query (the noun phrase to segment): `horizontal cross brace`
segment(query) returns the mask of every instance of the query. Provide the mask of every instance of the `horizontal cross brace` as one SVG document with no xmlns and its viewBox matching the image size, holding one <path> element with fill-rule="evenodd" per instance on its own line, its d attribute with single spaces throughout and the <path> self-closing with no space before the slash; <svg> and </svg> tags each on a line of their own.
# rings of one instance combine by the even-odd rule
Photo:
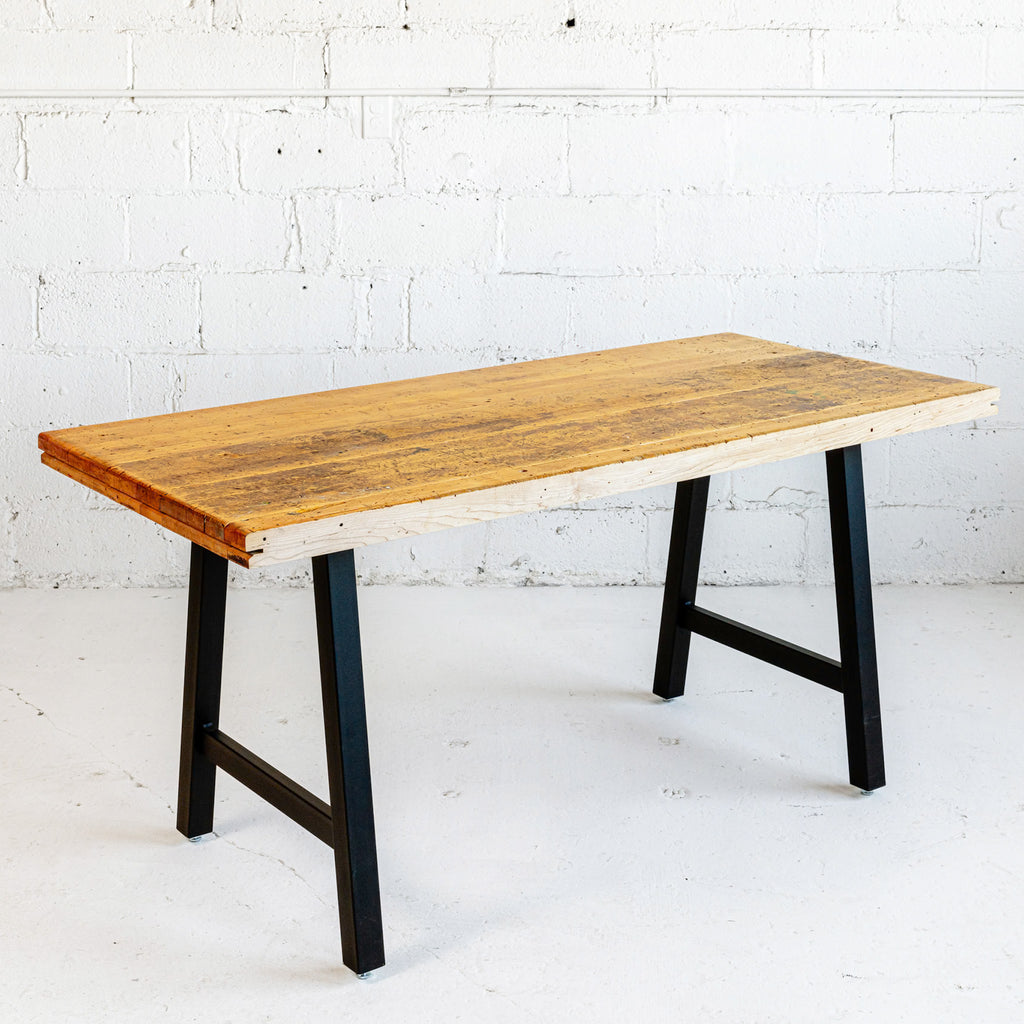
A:
<svg viewBox="0 0 1024 1024">
<path fill-rule="evenodd" d="M 202 752 L 208 759 L 325 843 L 333 847 L 331 812 L 329 805 L 219 730 L 209 729 L 202 733 Z"/>
<path fill-rule="evenodd" d="M 681 610 L 679 627 L 713 640 L 839 692 L 843 692 L 843 686 L 840 662 L 814 652 L 695 605 L 687 605 Z"/>
</svg>

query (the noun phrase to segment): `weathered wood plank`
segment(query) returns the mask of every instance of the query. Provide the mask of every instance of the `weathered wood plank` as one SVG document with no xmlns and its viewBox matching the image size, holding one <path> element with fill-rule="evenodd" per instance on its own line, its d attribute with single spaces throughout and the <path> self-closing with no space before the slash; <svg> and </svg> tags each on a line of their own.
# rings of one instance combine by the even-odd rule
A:
<svg viewBox="0 0 1024 1024">
<path fill-rule="evenodd" d="M 992 414 L 998 391 L 980 385 L 735 335 L 715 335 L 443 375 L 40 434 L 40 447 L 70 475 L 181 533 L 201 536 L 258 565 L 591 497 Z"/>
<path fill-rule="evenodd" d="M 956 398 L 936 400 L 913 407 L 835 420 L 785 431 L 781 437 L 762 434 L 660 456 L 438 498 L 279 527 L 271 531 L 247 534 L 243 539 L 251 551 L 250 566 L 259 567 L 335 551 L 531 511 L 553 508 L 586 500 L 857 444 L 879 437 L 898 435 L 992 415 L 991 398 L 985 393 L 974 393 Z"/>
<path fill-rule="evenodd" d="M 172 519 L 105 484 L 98 481 L 65 464 L 45 451 L 41 456 L 42 463 L 70 478 L 90 488 L 158 524 L 244 567 L 249 567 L 251 556 L 248 552 L 229 547 L 216 539 L 177 520 Z"/>
</svg>

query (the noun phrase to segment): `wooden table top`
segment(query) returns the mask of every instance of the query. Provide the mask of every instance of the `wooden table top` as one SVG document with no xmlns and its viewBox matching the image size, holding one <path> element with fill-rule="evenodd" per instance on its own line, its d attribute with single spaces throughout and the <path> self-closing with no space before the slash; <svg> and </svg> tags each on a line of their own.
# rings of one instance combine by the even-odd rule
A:
<svg viewBox="0 0 1024 1024">
<path fill-rule="evenodd" d="M 245 566 L 266 565 L 492 518 L 550 507 L 991 415 L 998 397 L 997 388 L 731 334 L 717 334 L 421 378 L 41 433 L 42 462 L 193 541 Z"/>
</svg>

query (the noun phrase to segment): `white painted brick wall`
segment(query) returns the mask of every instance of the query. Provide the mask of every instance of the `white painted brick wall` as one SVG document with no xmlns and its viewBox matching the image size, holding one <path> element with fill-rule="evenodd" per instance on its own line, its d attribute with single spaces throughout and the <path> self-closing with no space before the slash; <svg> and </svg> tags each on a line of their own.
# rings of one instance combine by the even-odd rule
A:
<svg viewBox="0 0 1024 1024">
<path fill-rule="evenodd" d="M 367 300 L 358 278 L 298 273 L 208 274 L 202 281 L 202 347 L 208 352 L 289 352 L 296 353 L 327 352 L 352 345 L 357 333 L 359 306 Z"/>
<path fill-rule="evenodd" d="M 768 465 L 749 468 L 728 474 L 728 496 L 730 504 L 742 508 L 757 508 L 768 506 L 799 512 L 808 507 L 817 508 L 827 503 L 826 474 L 824 460 L 816 456 L 804 456 L 786 461 L 782 466 Z M 868 474 L 875 468 L 873 459 Z"/>
<path fill-rule="evenodd" d="M 894 176 L 896 189 L 909 191 L 978 192 L 1024 190 L 1024 137 L 1019 116 L 1010 111 L 988 112 L 973 111 L 959 114 L 909 112 L 896 115 L 894 122 Z"/>
<path fill-rule="evenodd" d="M 361 126 L 353 126 L 348 117 L 336 113 L 271 112 L 246 116 L 240 128 L 238 144 L 242 188 L 250 191 L 290 194 L 298 189 L 381 190 L 396 187 L 399 181 L 395 148 L 385 140 L 365 140 L 355 144 Z"/>
<path fill-rule="evenodd" d="M 251 31 L 276 31 L 282 28 L 309 31 L 314 26 L 334 27 L 394 24 L 402 12 L 403 0 L 279 0 L 229 0 L 217 4 L 214 13 L 214 22 L 219 26 L 231 28 L 242 26 Z"/>
<path fill-rule="evenodd" d="M 237 106 L 225 105 L 218 106 L 207 103 L 195 106 L 188 114 L 190 148 L 189 157 L 190 185 L 195 191 L 232 192 L 240 189 L 240 137 L 242 116 Z"/>
<path fill-rule="evenodd" d="M 26 428 L 36 427 L 37 431 L 56 428 L 71 423 L 102 422 L 124 417 L 131 413 L 128 398 L 130 367 L 125 355 L 92 352 L 88 353 L 15 352 L 3 354 L 5 369 L 15 386 L 7 385 L 4 396 L 4 424 Z M 17 503 L 16 493 L 10 496 Z"/>
<path fill-rule="evenodd" d="M 305 352 L 299 360 L 293 354 L 265 352 L 235 352 L 230 354 L 212 353 L 193 354 L 181 357 L 171 365 L 177 379 L 172 409 L 202 408 L 288 394 L 302 394 L 329 389 L 335 386 L 334 360 L 330 353 Z"/>
<path fill-rule="evenodd" d="M 19 140 L 20 128 L 19 119 L 12 113 L 0 112 L 0 185 L 9 185 L 15 182 L 18 169 L 20 151 Z"/>
<path fill-rule="evenodd" d="M 164 192 L 183 189 L 189 182 L 189 143 L 187 118 L 183 115 L 145 112 L 30 114 L 25 117 L 23 130 L 26 149 L 32 155 L 27 164 L 27 186 L 42 190 L 85 190 L 117 194 L 130 194 L 140 191 Z"/>
<path fill-rule="evenodd" d="M 487 353 L 490 361 L 536 358 L 551 354 L 553 338 L 564 338 L 569 311 L 569 301 L 572 282 L 566 278 L 543 275 L 484 275 L 423 273 L 412 281 L 410 299 L 410 327 L 418 347 L 442 351 L 446 349 Z"/>
<path fill-rule="evenodd" d="M 966 583 L 986 578 L 996 582 L 1011 582 L 1020 578 L 1024 565 L 1019 546 L 1006 542 L 1002 531 L 1022 528 L 1019 507 L 1012 505 L 1004 509 L 975 507 L 964 510 L 915 504 L 902 506 L 890 505 L 871 509 L 870 520 L 873 542 L 871 553 L 874 565 L 885 565 L 892 576 L 908 582 L 927 582 Z M 820 546 L 810 548 L 814 565 L 828 565 L 827 534 Z M 825 574 L 821 582 L 831 582 L 831 575 Z"/>
<path fill-rule="evenodd" d="M 658 247 L 657 270 L 664 272 L 688 272 L 729 273 L 794 271 L 814 265 L 816 257 L 816 204 L 814 196 L 776 195 L 760 197 L 741 195 L 718 196 L 712 203 L 705 196 L 669 196 L 660 201 L 658 209 Z"/>
<path fill-rule="evenodd" d="M 868 27 L 874 29 L 894 26 L 897 20 L 897 0 L 861 0 L 853 5 L 845 0 L 736 0 L 736 16 L 741 23 L 750 26 L 770 25 L 784 27 L 789 25 L 814 29 L 833 28 L 855 28 Z"/>
<path fill-rule="evenodd" d="M 495 573 L 487 566 L 487 554 L 491 536 L 490 523 L 480 523 L 457 529 L 428 534 L 405 541 L 398 540 L 373 546 L 360 552 L 357 568 L 363 580 L 402 583 L 433 583 L 462 585 L 496 581 Z M 520 574 L 513 582 L 522 584 L 524 575 Z"/>
<path fill-rule="evenodd" d="M 823 74 L 822 85 L 834 88 L 858 88 L 866 86 L 896 88 L 905 87 L 911 80 L 916 88 L 952 89 L 981 88 L 986 85 L 985 75 L 987 34 L 980 31 L 936 29 L 928 30 L 900 29 L 896 31 L 827 31 L 822 37 Z"/>
<path fill-rule="evenodd" d="M 894 275 L 892 314 L 894 336 L 923 353 L 938 352 L 948 353 L 1010 351 L 1020 347 L 1022 327 L 1024 323 L 1024 290 L 1021 286 L 1022 274 L 1018 271 L 939 271 L 907 272 Z M 1015 389 L 1013 381 L 1007 381 L 1004 397 L 1009 398 Z"/>
<path fill-rule="evenodd" d="M 731 3 L 713 0 L 635 0 L 627 6 L 619 0 L 576 0 L 574 6 L 578 20 L 595 20 L 613 24 L 655 25 L 660 28 L 713 29 L 776 29 L 879 26 L 896 24 L 896 0 L 859 0 L 855 5 L 843 0 L 737 0 Z"/>
<path fill-rule="evenodd" d="M 74 32 L 5 31 L 0 37 L 0 66 L 2 70 L 4 89 L 52 89 L 80 87 L 84 83 L 99 89 L 117 89 L 131 85 L 130 39 L 128 35 L 107 30 Z"/>
<path fill-rule="evenodd" d="M 657 204 L 653 198 L 601 197 L 597 198 L 513 197 L 504 202 L 504 233 L 506 246 L 502 269 L 512 273 L 597 274 L 608 275 L 637 274 L 654 269 Z"/>
<path fill-rule="evenodd" d="M 493 36 L 418 27 L 415 31 L 396 28 L 354 32 L 342 31 L 331 33 L 328 51 L 329 84 L 336 89 L 356 85 L 371 88 L 431 88 L 453 86 L 484 86 L 488 84 L 492 56 Z"/>
<path fill-rule="evenodd" d="M 888 280 L 882 273 L 836 273 L 772 274 L 743 275 L 735 279 L 733 288 L 732 323 L 736 332 L 783 339 L 793 344 L 883 361 L 887 358 L 890 329 Z"/>
<path fill-rule="evenodd" d="M 1005 390 L 1002 418 L 865 447 L 875 580 L 1022 580 L 1024 484 L 1024 101 L 937 99 L 454 98 L 397 99 L 391 138 L 362 139 L 359 99 L 0 100 L 0 586 L 182 582 L 188 545 L 38 465 L 37 430 L 728 329 L 998 384 Z M 1024 88 L 1024 6 L 1016 0 L 734 0 L 575 0 L 488 5 L 462 0 L 153 0 L 10 0 L 0 6 L 0 89 L 207 88 L 667 87 Z M 367 581 L 656 584 L 662 577 L 673 489 L 664 488 L 380 546 L 358 555 Z M 821 459 L 805 459 L 720 476 L 713 484 L 704 577 L 715 584 L 832 579 Z M 301 563 L 241 578 L 255 584 L 304 582 L 309 573 Z"/>
<path fill-rule="evenodd" d="M 258 271 L 285 266 L 293 236 L 289 204 L 279 199 L 264 196 L 198 193 L 182 195 L 139 195 L 130 199 L 129 210 L 131 264 L 134 268 L 151 271 L 199 266 L 220 270 Z"/>
<path fill-rule="evenodd" d="M 178 31 L 168 32 L 137 33 L 133 38 L 134 56 L 134 78 L 131 84 L 140 89 L 174 88 L 183 89 L 231 89 L 241 81 L 254 88 L 304 87 L 315 88 L 325 84 L 321 42 L 314 49 L 309 46 L 309 40 L 297 35 L 238 32 L 207 33 Z"/>
<path fill-rule="evenodd" d="M 335 193 L 323 190 L 296 193 L 291 200 L 289 245 L 285 261 L 288 268 L 323 274 L 336 261 L 341 250 L 341 202 Z"/>
<path fill-rule="evenodd" d="M 898 505 L 921 504 L 939 506 L 945 504 L 950 494 L 970 494 L 974 507 L 988 507 L 1004 501 L 1014 505 L 1024 503 L 1024 465 L 1020 457 L 1020 434 L 1019 430 L 997 429 L 961 430 L 942 429 L 913 435 L 891 450 L 891 499 Z M 1017 426 L 1020 426 L 1021 403 L 1016 403 Z"/>
<path fill-rule="evenodd" d="M 669 32 L 659 41 L 656 52 L 656 78 L 659 86 L 687 89 L 755 88 L 798 88 L 811 86 L 811 37 L 809 32 L 781 29 L 755 29 L 749 30 Z"/>
<path fill-rule="evenodd" d="M 472 0 L 416 0 L 411 12 L 417 23 L 440 24 L 451 26 L 470 24 L 479 26 L 492 25 L 504 26 L 519 23 L 553 25 L 565 5 L 547 0 L 506 0 L 499 4 L 482 4 Z M 408 20 L 411 10 L 404 10 L 404 17 Z"/>
<path fill-rule="evenodd" d="M 3 328 L 0 332 L 0 353 L 11 350 L 28 348 L 33 342 L 36 300 L 29 274 L 21 273 L 0 272 L 0 309 L 2 313 Z"/>
<path fill-rule="evenodd" d="M 355 343 L 348 351 L 363 351 L 394 352 L 408 349 L 410 311 L 410 297 L 411 283 L 399 277 L 391 278 L 379 277 L 375 279 L 363 278 L 357 284 L 358 305 Z"/>
<path fill-rule="evenodd" d="M 1024 31 L 1005 31 L 991 34 L 988 39 L 987 68 L 987 84 L 993 88 L 1004 89 L 1018 89 L 1021 61 L 1021 55 L 1024 50 Z M 1021 9 L 1018 5 L 1018 24 L 1024 21 L 1020 13 Z"/>
<path fill-rule="evenodd" d="M 403 120 L 402 151 L 405 187 L 414 192 L 456 192 L 471 191 L 550 195 L 568 192 L 566 149 L 566 117 L 552 112 L 509 109 L 495 111 L 482 118 L 479 110 L 411 110 Z"/>
<path fill-rule="evenodd" d="M 1024 270 L 1024 192 L 990 195 L 984 198 L 981 262 L 984 267 L 989 268 Z"/>
<path fill-rule="evenodd" d="M 40 11 L 40 0 L 33 0 L 36 11 L 35 25 L 39 26 L 41 12 L 58 29 L 94 29 L 98 28 L 150 30 L 158 28 L 187 27 L 201 28 L 207 21 L 208 15 L 204 4 L 183 2 L 183 0 L 148 0 L 144 5 L 131 0 L 45 0 L 45 12 Z"/>
<path fill-rule="evenodd" d="M 648 33 L 606 29 L 597 31 L 582 27 L 577 31 L 536 32 L 506 31 L 497 34 L 494 52 L 494 86 L 509 88 L 514 86 L 567 88 L 592 85 L 597 76 L 615 81 L 616 85 L 627 88 L 641 88 L 653 85 Z"/>
<path fill-rule="evenodd" d="M 189 272 L 119 273 L 69 273 L 61 271 L 40 277 L 37 283 L 37 335 L 39 348 L 55 352 L 77 352 L 122 351 L 128 353 L 166 352 L 195 349 L 199 346 L 199 287 L 197 278 Z"/>
<path fill-rule="evenodd" d="M 818 213 L 818 227 L 820 234 L 820 263 L 824 270 L 896 270 L 966 268 L 977 262 L 978 199 L 969 194 L 908 194 L 836 195 L 822 200 Z"/>
<path fill-rule="evenodd" d="M 723 3 L 718 0 L 687 0 L 686 4 L 675 0 L 635 0 L 625 5 L 619 0 L 576 0 L 572 5 L 578 21 L 582 23 L 592 22 L 610 25 L 625 25 L 641 27 L 655 25 L 665 28 L 734 27 L 730 21 L 734 15 L 732 3 Z"/>
<path fill-rule="evenodd" d="M 0 189 L 0 266 L 34 271 L 47 268 L 108 269 L 123 267 L 125 263 L 125 201 L 118 196 L 60 192 L 46 192 L 23 189 Z"/>
<path fill-rule="evenodd" d="M 473 270 L 487 270 L 494 265 L 497 210 L 494 201 L 486 197 L 412 196 L 400 195 L 379 197 L 344 198 L 340 203 L 340 242 L 335 258 L 338 266 L 348 271 L 361 272 L 371 268 L 409 269 L 429 267 L 443 269 L 459 264 Z"/>
<path fill-rule="evenodd" d="M 723 276 L 701 275 L 650 275 L 617 277 L 581 277 L 573 282 L 570 300 L 570 320 L 567 345 L 570 351 L 581 351 L 712 333 L 717 329 L 710 325 L 730 321 L 733 282 Z"/>
<path fill-rule="evenodd" d="M 949 25 L 967 28 L 1024 26 L 1024 8 L 1015 0 L 990 0 L 982 4 L 965 3 L 960 0 L 898 0 L 899 14 L 902 21 L 921 26 L 934 25 Z"/>
<path fill-rule="evenodd" d="M 43 516 L 27 511 L 14 511 L 11 529 L 13 545 L 12 574 L 22 584 L 49 587 L 80 585 L 83 577 L 93 586 L 155 586 L 179 581 L 180 573 L 172 570 L 173 539 L 161 528 L 134 513 L 108 502 L 105 507 L 85 507 L 76 503 L 75 484 L 65 479 L 52 503 L 60 506 L 60 515 Z M 91 538 L 88 544 L 81 543 L 85 536 Z"/>
<path fill-rule="evenodd" d="M 1024 389 L 1014 383 L 1024 379 L 1024 351 L 1019 344 L 1012 349 L 1005 351 L 995 351 L 987 349 L 978 353 L 973 360 L 979 380 L 1005 380 L 1009 382 L 1005 387 L 1000 406 L 1002 425 L 1008 428 L 1024 428 Z M 1018 455 L 1024 454 L 1020 450 L 1021 434 L 1016 436 L 1018 448 Z M 1020 466 L 1023 459 L 1018 459 L 1017 472 L 1020 472 Z"/>
<path fill-rule="evenodd" d="M 722 129 L 732 119 L 720 109 L 700 111 L 674 106 L 668 111 L 583 111 L 569 120 L 568 161 L 572 192 L 583 195 L 642 195 L 660 192 L 714 192 L 723 190 L 729 178 L 735 131 Z M 623 152 L 639 155 L 637 160 L 623 160 Z"/>
<path fill-rule="evenodd" d="M 484 566 L 486 575 L 501 583 L 543 584 L 562 581 L 581 583 L 602 576 L 617 584 L 630 585 L 647 581 L 646 554 L 648 539 L 648 516 L 639 509 L 625 509 L 612 516 L 576 509 L 564 509 L 534 517 L 522 516 L 489 524 Z"/>
<path fill-rule="evenodd" d="M 892 184 L 892 160 L 890 150 L 891 121 L 885 110 L 861 111 L 836 110 L 826 115 L 819 109 L 759 105 L 755 110 L 743 109 L 736 115 L 733 126 L 735 179 L 736 187 L 749 192 L 804 192 L 822 194 L 838 192 L 886 192 Z"/>
<path fill-rule="evenodd" d="M 38 0 L 9 0 L 0 6 L 0 26 L 5 28 L 30 29 L 38 27 L 42 18 L 42 11 Z"/>
</svg>

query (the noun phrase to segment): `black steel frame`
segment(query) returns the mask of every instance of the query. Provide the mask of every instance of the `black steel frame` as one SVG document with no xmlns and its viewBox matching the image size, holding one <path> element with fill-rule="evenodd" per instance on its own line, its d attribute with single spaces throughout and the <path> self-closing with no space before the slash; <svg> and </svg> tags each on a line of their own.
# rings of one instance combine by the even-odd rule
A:
<svg viewBox="0 0 1024 1024">
<path fill-rule="evenodd" d="M 177 828 L 191 840 L 213 831 L 216 768 L 224 770 L 334 849 L 343 962 L 361 976 L 385 964 L 353 551 L 313 557 L 312 563 L 325 730 L 330 804 L 313 795 L 219 729 L 228 561 L 193 543 L 191 555 Z M 859 446 L 826 452 L 841 660 L 831 659 L 696 606 L 695 599 L 709 484 L 708 477 L 678 483 L 653 691 L 666 699 L 683 695 L 691 634 L 701 634 L 844 694 L 850 781 L 866 791 L 885 785 L 861 459 Z"/>
<path fill-rule="evenodd" d="M 692 633 L 696 633 L 842 693 L 844 702 L 850 784 L 866 792 L 883 787 L 885 780 L 861 452 L 859 445 L 825 452 L 841 659 L 829 658 L 697 606 L 695 600 L 709 484 L 707 476 L 677 484 L 653 692 L 667 700 L 683 695 Z"/>
<path fill-rule="evenodd" d="M 218 728 L 228 561 L 194 544 L 191 557 L 177 828 L 192 840 L 212 831 L 216 768 L 221 768 L 334 849 L 343 962 L 360 976 L 384 965 L 384 954 L 353 551 L 346 551 L 313 558 L 314 591 L 322 686 L 330 804 L 324 802 L 224 733 Z"/>
</svg>

